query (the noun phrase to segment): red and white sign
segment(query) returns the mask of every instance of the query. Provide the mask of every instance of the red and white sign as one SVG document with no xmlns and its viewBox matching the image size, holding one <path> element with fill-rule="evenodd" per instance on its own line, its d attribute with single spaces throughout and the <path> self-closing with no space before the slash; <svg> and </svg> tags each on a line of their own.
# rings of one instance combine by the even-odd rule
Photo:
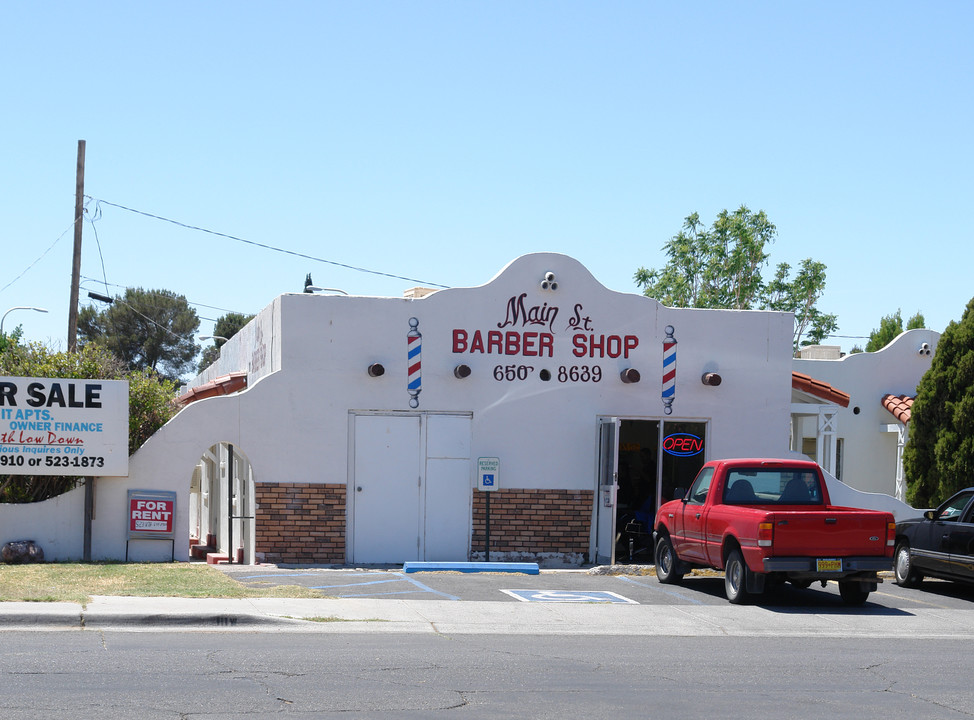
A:
<svg viewBox="0 0 974 720">
<path fill-rule="evenodd" d="M 133 492 L 129 494 L 129 531 L 130 537 L 137 534 L 146 537 L 158 537 L 170 536 L 174 535 L 175 498 L 167 495 L 146 493 L 140 494 Z"/>
</svg>

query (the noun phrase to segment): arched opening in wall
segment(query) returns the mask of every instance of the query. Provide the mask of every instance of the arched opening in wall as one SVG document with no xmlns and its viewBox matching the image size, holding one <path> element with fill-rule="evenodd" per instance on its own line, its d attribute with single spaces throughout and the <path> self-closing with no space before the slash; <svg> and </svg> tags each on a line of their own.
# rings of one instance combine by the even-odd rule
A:
<svg viewBox="0 0 974 720">
<path fill-rule="evenodd" d="M 236 446 L 230 443 L 217 443 L 205 451 L 194 468 L 190 482 L 189 521 L 190 559 L 212 563 L 227 562 L 245 564 L 255 564 L 255 481 L 252 467 L 246 455 Z"/>
</svg>

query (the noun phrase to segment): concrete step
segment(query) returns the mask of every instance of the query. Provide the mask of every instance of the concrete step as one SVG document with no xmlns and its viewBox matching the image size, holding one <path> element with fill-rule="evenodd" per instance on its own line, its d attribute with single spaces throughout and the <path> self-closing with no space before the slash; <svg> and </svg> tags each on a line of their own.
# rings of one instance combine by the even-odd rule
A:
<svg viewBox="0 0 974 720">
<path fill-rule="evenodd" d="M 207 545 L 196 544 L 190 547 L 190 556 L 194 559 L 205 559 L 209 553 L 215 552 L 215 548 Z"/>
</svg>

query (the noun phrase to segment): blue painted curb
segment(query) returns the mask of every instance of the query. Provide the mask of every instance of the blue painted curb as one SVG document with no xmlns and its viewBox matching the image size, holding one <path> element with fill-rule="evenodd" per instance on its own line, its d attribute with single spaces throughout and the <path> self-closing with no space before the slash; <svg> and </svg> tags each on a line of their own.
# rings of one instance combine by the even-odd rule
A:
<svg viewBox="0 0 974 720">
<path fill-rule="evenodd" d="M 481 572 L 499 572 L 520 573 L 538 575 L 540 571 L 537 563 L 471 562 L 406 562 L 403 566 L 404 573 L 440 571 L 451 571 L 468 573 Z"/>
</svg>

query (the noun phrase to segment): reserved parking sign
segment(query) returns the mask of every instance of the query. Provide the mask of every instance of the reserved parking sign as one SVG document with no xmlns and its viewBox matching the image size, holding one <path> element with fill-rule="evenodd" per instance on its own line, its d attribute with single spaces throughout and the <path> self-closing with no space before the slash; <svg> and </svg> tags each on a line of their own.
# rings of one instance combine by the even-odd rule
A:
<svg viewBox="0 0 974 720">
<path fill-rule="evenodd" d="M 478 459 L 478 488 L 482 491 L 494 491 L 498 489 L 499 485 L 499 458 L 493 457 L 482 457 Z"/>
</svg>

